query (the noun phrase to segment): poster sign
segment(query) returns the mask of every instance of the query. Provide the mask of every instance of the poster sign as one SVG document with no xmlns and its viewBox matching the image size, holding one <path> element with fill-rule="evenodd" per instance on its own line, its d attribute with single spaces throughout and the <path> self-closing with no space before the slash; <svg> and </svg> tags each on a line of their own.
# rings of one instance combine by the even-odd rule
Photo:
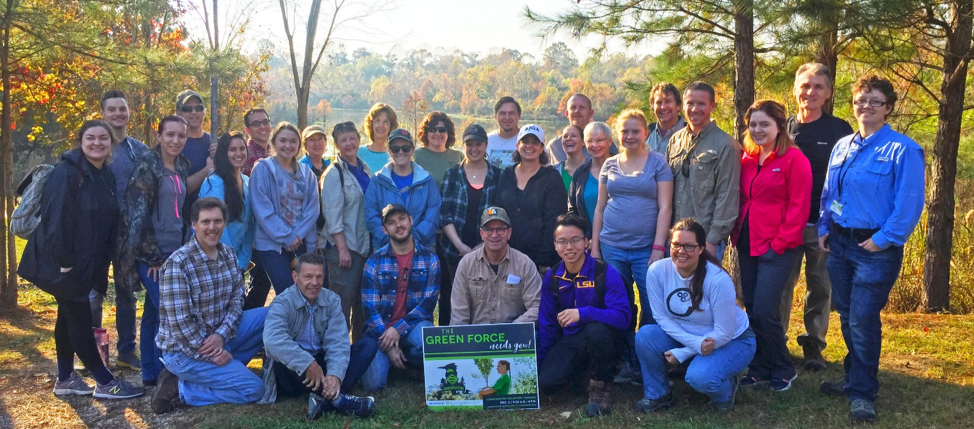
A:
<svg viewBox="0 0 974 429">
<path fill-rule="evenodd" d="M 535 331 L 533 323 L 518 323 L 431 327 L 423 327 L 426 405 L 432 410 L 461 409 L 539 409 Z"/>
</svg>

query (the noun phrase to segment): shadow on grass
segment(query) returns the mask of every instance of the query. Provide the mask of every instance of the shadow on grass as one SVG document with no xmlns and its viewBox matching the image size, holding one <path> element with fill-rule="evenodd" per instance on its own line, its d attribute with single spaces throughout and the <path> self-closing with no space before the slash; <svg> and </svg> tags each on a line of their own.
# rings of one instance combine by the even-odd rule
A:
<svg viewBox="0 0 974 429">
<path fill-rule="evenodd" d="M 48 371 L 54 363 L 52 359 L 45 356 L 45 351 L 41 349 L 42 345 L 51 341 L 53 337 L 53 324 L 49 319 L 56 319 L 56 309 L 51 309 L 51 314 L 39 314 L 32 310 L 18 307 L 0 312 L 0 374 L 6 374 L 12 372 L 20 372 L 26 370 L 31 372 Z"/>
</svg>

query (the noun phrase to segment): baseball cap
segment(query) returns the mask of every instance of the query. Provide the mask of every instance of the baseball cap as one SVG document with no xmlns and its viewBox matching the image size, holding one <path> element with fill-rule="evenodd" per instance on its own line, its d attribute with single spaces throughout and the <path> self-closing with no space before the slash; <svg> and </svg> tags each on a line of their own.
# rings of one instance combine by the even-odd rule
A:
<svg viewBox="0 0 974 429">
<path fill-rule="evenodd" d="M 197 98 L 202 105 L 204 103 L 204 99 L 199 93 L 195 91 L 190 89 L 186 89 L 177 95 L 176 104 L 176 110 L 179 110 L 185 103 L 189 98 L 193 97 Z"/>
<path fill-rule="evenodd" d="M 462 137 L 462 141 L 465 142 L 469 140 L 474 140 L 482 142 L 487 142 L 488 138 L 485 129 L 481 125 L 477 124 L 471 124 L 465 128 Z"/>
<path fill-rule="evenodd" d="M 414 145 L 413 139 L 410 133 L 405 129 L 399 128 L 390 132 L 388 139 L 388 143 L 390 144 L 396 139 L 402 139 L 408 141 L 412 145 Z"/>
<path fill-rule="evenodd" d="M 310 137 L 316 134 L 322 134 L 327 140 L 327 134 L 323 127 L 318 125 L 309 125 L 303 130 L 302 135 L 302 141 L 306 140 Z"/>
<path fill-rule="evenodd" d="M 527 135 L 532 134 L 536 136 L 543 143 L 545 142 L 544 131 L 537 125 L 533 124 L 529 124 L 522 127 L 519 132 L 517 136 L 517 140 L 519 141 Z"/>
<path fill-rule="evenodd" d="M 505 222 L 509 226 L 512 224 L 504 208 L 494 206 L 490 206 L 483 211 L 481 219 L 481 225 L 482 227 L 492 220 L 499 220 Z"/>
<path fill-rule="evenodd" d="M 381 214 L 381 218 L 383 223 L 385 222 L 388 216 L 398 213 L 402 213 L 409 214 L 407 210 L 403 205 L 397 204 L 387 204 L 382 210 Z"/>
</svg>

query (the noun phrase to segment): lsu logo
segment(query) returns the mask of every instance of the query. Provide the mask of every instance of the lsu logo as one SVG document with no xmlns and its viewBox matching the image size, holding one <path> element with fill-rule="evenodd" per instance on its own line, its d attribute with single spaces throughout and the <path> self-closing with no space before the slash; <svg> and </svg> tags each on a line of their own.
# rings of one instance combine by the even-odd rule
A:
<svg viewBox="0 0 974 429">
<path fill-rule="evenodd" d="M 577 288 L 581 289 L 582 288 L 594 288 L 595 284 L 594 285 L 594 281 L 590 280 L 586 281 L 583 281 L 578 283 L 576 287 Z"/>
</svg>

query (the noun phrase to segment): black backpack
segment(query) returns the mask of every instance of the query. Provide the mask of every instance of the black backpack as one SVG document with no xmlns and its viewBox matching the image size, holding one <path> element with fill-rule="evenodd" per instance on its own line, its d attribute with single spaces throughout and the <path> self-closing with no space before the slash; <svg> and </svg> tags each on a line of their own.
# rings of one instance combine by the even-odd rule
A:
<svg viewBox="0 0 974 429">
<path fill-rule="evenodd" d="M 605 298 L 606 288 L 605 284 L 607 269 L 607 264 L 602 260 L 596 259 L 594 268 L 596 301 L 595 306 L 597 308 L 605 309 Z M 559 311 L 562 310 L 559 298 L 559 284 L 558 279 L 555 275 L 557 266 L 549 270 L 549 288 L 557 305 L 559 306 Z M 634 295 L 631 287 L 625 287 L 630 305 L 631 315 L 630 325 L 629 329 L 633 329 L 636 325 L 638 310 L 634 301 Z"/>
</svg>

